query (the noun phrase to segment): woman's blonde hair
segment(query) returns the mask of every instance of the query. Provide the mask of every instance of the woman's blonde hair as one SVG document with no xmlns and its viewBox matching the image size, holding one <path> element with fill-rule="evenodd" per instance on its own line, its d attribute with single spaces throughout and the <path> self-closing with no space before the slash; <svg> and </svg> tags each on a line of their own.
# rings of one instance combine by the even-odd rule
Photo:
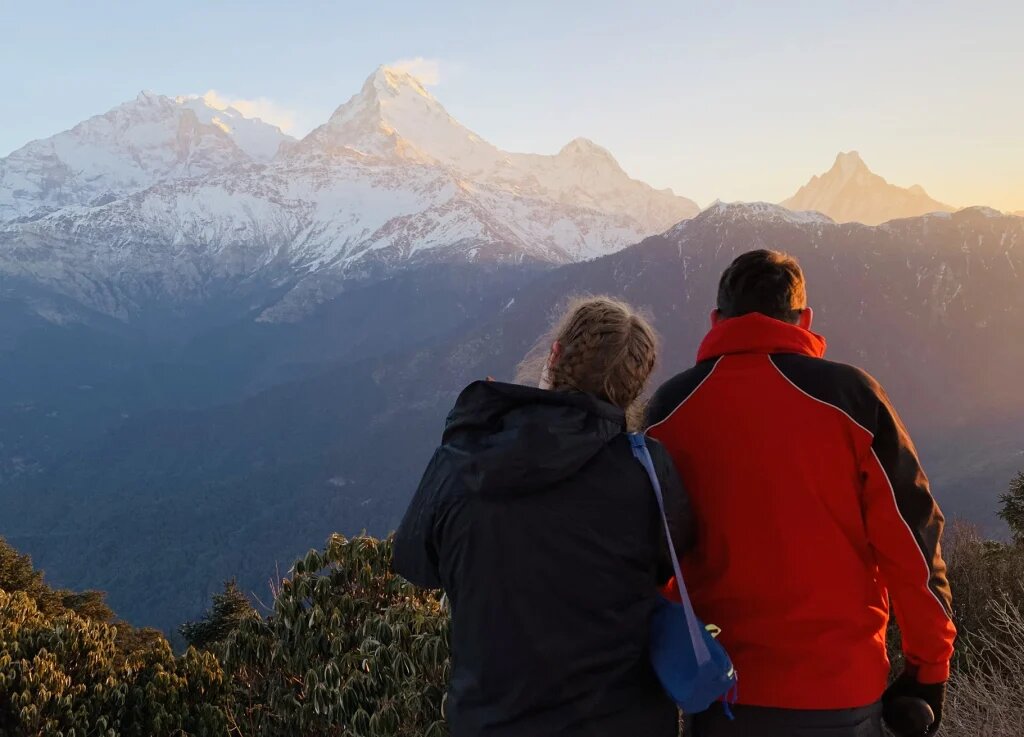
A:
<svg viewBox="0 0 1024 737">
<path fill-rule="evenodd" d="M 657 355 L 657 335 L 647 320 L 625 302 L 604 296 L 575 298 L 551 330 L 535 347 L 520 366 L 520 380 L 539 378 L 540 370 L 546 363 L 552 343 L 558 341 L 561 349 L 558 360 L 548 369 L 552 389 L 581 391 L 593 394 L 629 412 L 642 392 L 654 367 Z"/>
</svg>

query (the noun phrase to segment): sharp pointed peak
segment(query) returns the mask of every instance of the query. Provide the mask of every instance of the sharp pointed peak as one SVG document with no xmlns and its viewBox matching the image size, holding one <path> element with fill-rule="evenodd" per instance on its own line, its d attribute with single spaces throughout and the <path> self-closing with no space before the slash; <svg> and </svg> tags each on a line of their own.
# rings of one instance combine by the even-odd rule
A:
<svg viewBox="0 0 1024 737">
<path fill-rule="evenodd" d="M 846 161 L 858 162 L 863 163 L 863 160 L 858 150 L 850 150 L 848 151 L 841 151 L 837 153 L 836 162 Z"/>
<path fill-rule="evenodd" d="M 815 176 L 782 204 L 796 210 L 815 210 L 823 212 L 839 222 L 858 222 L 874 226 L 900 217 L 915 217 L 927 212 L 953 210 L 949 206 L 935 200 L 919 185 L 904 187 L 892 184 L 883 177 L 869 169 L 857 151 L 839 152 L 832 167 L 823 175 Z"/>
<path fill-rule="evenodd" d="M 852 173 L 858 171 L 870 171 L 858 151 L 854 150 L 838 153 L 832 168 L 843 173 Z"/>
<path fill-rule="evenodd" d="M 391 65 L 379 65 L 366 80 L 363 86 L 363 94 L 385 94 L 396 96 L 407 90 L 411 91 L 429 99 L 434 99 L 421 80 L 406 70 Z"/>
</svg>

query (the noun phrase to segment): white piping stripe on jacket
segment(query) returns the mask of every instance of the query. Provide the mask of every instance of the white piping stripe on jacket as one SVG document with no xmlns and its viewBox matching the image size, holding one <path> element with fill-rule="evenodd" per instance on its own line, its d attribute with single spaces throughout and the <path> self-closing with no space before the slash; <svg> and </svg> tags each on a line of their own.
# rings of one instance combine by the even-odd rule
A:
<svg viewBox="0 0 1024 737">
<path fill-rule="evenodd" d="M 717 367 L 725 356 L 720 356 L 715 362 L 710 371 L 686 397 L 681 401 L 676 406 L 667 416 L 660 421 L 652 425 L 645 430 L 644 434 L 647 435 L 655 428 L 668 421 L 690 398 L 694 396 L 699 389 L 710 379 Z"/>
<path fill-rule="evenodd" d="M 909 524 L 900 511 L 894 487 L 884 467 L 873 447 L 872 454 L 889 487 L 895 509 L 899 518 L 903 523 L 907 531 L 914 543 L 915 548 L 920 554 L 925 566 L 925 588 L 932 596 L 938 604 L 943 614 L 948 619 L 952 618 L 946 606 L 931 587 L 932 567 L 921 548 Z"/>
</svg>

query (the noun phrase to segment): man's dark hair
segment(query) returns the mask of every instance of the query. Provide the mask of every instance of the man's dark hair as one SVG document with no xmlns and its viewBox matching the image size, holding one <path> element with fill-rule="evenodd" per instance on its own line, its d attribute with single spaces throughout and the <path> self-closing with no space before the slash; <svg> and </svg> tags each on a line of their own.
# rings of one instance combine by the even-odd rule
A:
<svg viewBox="0 0 1024 737">
<path fill-rule="evenodd" d="M 719 283 L 717 306 L 719 313 L 726 318 L 738 317 L 754 311 L 782 321 L 796 323 L 802 311 L 807 308 L 805 281 L 803 273 L 796 259 L 782 252 L 762 249 L 748 252 L 737 257 L 723 273 Z"/>
</svg>

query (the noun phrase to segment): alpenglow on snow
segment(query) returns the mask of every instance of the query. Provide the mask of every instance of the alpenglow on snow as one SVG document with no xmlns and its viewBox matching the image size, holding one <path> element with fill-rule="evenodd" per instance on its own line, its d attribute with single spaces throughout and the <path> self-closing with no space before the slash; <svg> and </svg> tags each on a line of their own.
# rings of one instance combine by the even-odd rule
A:
<svg viewBox="0 0 1024 737">
<path fill-rule="evenodd" d="M 337 292 L 348 279 L 386 274 L 410 264 L 441 261 L 569 263 L 611 253 L 695 215 L 700 209 L 689 200 L 630 178 L 603 147 L 578 138 L 553 155 L 505 153 L 454 120 L 418 80 L 406 73 L 382 66 L 322 125 L 297 142 L 263 121 L 248 120 L 235 109 L 218 110 L 201 98 L 168 98 L 148 93 L 53 138 L 32 142 L 0 163 L 0 274 L 35 285 L 71 303 L 126 320 L 154 298 L 184 304 L 200 298 L 214 284 L 270 282 L 282 296 L 265 311 L 264 319 L 288 319 Z"/>
</svg>

